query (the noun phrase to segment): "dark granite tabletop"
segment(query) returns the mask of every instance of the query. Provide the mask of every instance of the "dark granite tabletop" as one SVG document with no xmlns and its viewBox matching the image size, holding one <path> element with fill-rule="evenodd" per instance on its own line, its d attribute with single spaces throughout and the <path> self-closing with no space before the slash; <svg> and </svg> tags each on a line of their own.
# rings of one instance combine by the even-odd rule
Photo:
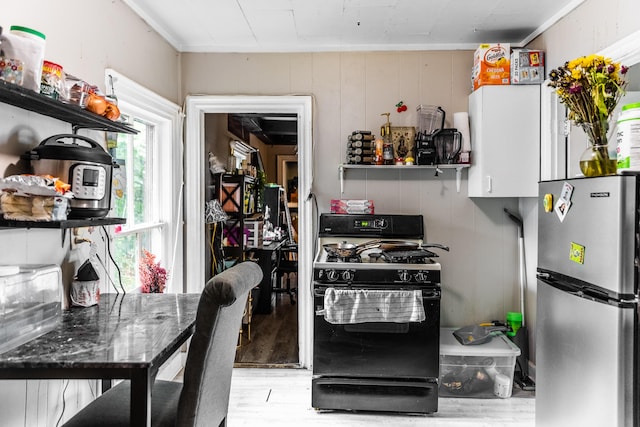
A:
<svg viewBox="0 0 640 427">
<path fill-rule="evenodd" d="M 193 333 L 200 294 L 131 294 L 101 294 L 99 305 L 86 308 L 74 307 L 64 312 L 53 330 L 18 347 L 0 354 L 0 379 L 102 379 L 103 392 L 110 387 L 112 379 L 131 379 L 130 426 L 150 426 L 151 400 L 151 389 L 158 370 L 166 361 Z"/>
<path fill-rule="evenodd" d="M 134 368 L 156 370 L 193 332 L 200 294 L 101 294 L 99 305 L 87 308 L 75 307 L 63 311 L 59 323 L 53 330 L 18 347 L 0 354 L 0 378 L 111 378 L 125 378 L 117 372 L 106 371 Z M 79 370 L 71 375 L 69 370 Z"/>
</svg>

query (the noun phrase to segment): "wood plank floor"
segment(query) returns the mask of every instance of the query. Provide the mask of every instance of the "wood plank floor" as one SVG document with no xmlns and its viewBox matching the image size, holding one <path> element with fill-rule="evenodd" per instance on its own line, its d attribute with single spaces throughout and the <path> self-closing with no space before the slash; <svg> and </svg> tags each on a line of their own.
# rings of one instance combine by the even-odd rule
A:
<svg viewBox="0 0 640 427">
<path fill-rule="evenodd" d="M 272 294 L 272 312 L 268 314 L 253 314 L 251 325 L 251 340 L 249 341 L 248 328 L 244 327 L 243 332 L 242 345 L 236 350 L 235 367 L 270 367 L 276 365 L 297 365 L 299 357 L 298 342 L 298 317 L 297 304 L 291 304 L 290 297 L 286 293 Z M 295 281 L 292 287 L 296 287 Z"/>
<path fill-rule="evenodd" d="M 403 427 L 407 426 L 506 427 L 524 426 L 531 427 L 535 425 L 535 400 L 532 393 L 515 390 L 511 398 L 503 399 L 440 398 L 438 412 L 427 415 L 386 414 L 336 411 L 318 411 L 311 407 L 311 371 L 304 369 L 273 369 L 235 368 L 233 372 L 228 418 L 227 423 L 228 427 L 286 426 L 328 426 L 337 427 L 384 426 Z"/>
</svg>

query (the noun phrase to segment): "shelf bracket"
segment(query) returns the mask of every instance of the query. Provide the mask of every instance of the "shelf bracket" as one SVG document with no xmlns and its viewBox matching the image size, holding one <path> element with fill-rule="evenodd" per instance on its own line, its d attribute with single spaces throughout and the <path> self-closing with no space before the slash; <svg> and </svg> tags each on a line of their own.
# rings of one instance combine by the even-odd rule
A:
<svg viewBox="0 0 640 427">
<path fill-rule="evenodd" d="M 340 195 L 344 194 L 344 166 L 341 164 L 338 169 L 339 169 L 340 191 Z"/>
<path fill-rule="evenodd" d="M 463 167 L 459 166 L 461 167 L 456 167 L 456 188 L 458 193 L 460 192 L 461 182 L 462 171 Z"/>
</svg>

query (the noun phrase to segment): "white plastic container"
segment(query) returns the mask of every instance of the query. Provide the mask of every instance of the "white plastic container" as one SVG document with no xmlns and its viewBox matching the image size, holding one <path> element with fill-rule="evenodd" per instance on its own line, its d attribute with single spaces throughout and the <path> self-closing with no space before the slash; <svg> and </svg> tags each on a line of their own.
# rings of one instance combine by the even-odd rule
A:
<svg viewBox="0 0 640 427">
<path fill-rule="evenodd" d="M 38 31 L 27 27 L 19 26 L 11 26 L 9 33 L 2 35 L 2 48 L 6 59 L 18 60 L 22 62 L 23 66 L 23 71 L 22 86 L 40 93 L 42 69 L 45 53 L 45 42 L 46 36 L 42 33 Z"/>
<path fill-rule="evenodd" d="M 440 360 L 439 397 L 497 398 L 507 398 L 511 397 L 516 358 L 520 355 L 521 351 L 507 336 L 500 332 L 493 332 L 491 341 L 477 345 L 461 345 L 454 336 L 453 331 L 457 328 L 441 328 L 440 333 Z"/>
<path fill-rule="evenodd" d="M 633 103 L 622 106 L 621 112 L 618 116 L 616 137 L 617 143 L 617 168 L 618 172 L 627 171 L 640 171 L 640 103 Z"/>
</svg>

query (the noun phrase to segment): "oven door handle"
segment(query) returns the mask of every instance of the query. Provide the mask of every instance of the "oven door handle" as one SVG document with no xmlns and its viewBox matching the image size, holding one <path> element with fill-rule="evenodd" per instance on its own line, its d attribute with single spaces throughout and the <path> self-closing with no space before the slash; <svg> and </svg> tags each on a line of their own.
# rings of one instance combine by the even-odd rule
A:
<svg viewBox="0 0 640 427">
<path fill-rule="evenodd" d="M 439 290 L 427 289 L 422 289 L 422 300 L 429 300 L 438 299 L 441 297 L 441 293 Z M 313 293 L 314 297 L 324 297 L 326 288 L 320 289 L 313 289 Z M 399 288 L 397 289 L 385 289 L 388 290 L 401 290 L 404 288 Z"/>
<path fill-rule="evenodd" d="M 441 292 L 438 290 L 422 290 L 422 299 L 425 300 L 431 300 L 440 299 L 441 297 Z"/>
</svg>

